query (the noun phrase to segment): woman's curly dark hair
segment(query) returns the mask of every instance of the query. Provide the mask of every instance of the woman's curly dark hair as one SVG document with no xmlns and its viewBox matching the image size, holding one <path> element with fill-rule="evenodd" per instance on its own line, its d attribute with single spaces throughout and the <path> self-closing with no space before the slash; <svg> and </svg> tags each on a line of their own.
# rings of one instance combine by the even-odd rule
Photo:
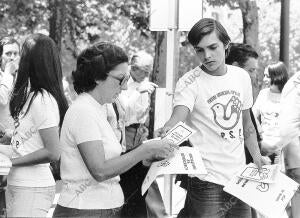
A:
<svg viewBox="0 0 300 218">
<path fill-rule="evenodd" d="M 88 92 L 92 90 L 96 87 L 96 80 L 106 80 L 108 74 L 113 68 L 122 63 L 128 62 L 128 57 L 122 48 L 110 43 L 106 42 L 99 42 L 87 48 L 81 52 L 77 59 L 77 65 L 76 70 L 72 72 L 73 82 L 74 88 L 78 95 L 79 94 L 84 92 Z"/>
</svg>

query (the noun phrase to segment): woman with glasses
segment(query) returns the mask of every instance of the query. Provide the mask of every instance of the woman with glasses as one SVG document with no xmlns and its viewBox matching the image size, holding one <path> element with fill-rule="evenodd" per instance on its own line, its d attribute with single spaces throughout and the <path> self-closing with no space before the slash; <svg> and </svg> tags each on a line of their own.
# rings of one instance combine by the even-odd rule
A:
<svg viewBox="0 0 300 218">
<path fill-rule="evenodd" d="M 122 190 L 119 184 L 119 175 L 143 160 L 162 159 L 171 156 L 175 146 L 165 139 L 163 140 L 153 141 L 144 143 L 136 149 L 121 156 L 122 147 L 107 119 L 106 109 L 105 105 L 114 102 L 122 90 L 126 90 L 129 77 L 128 70 L 128 57 L 121 48 L 112 44 L 105 42 L 100 42 L 82 51 L 77 60 L 77 69 L 72 73 L 74 84 L 74 89 L 79 95 L 70 107 L 66 114 L 61 131 L 61 175 L 63 186 L 59 201 L 54 213 L 54 217 L 85 217 L 89 216 L 102 217 L 119 217 L 121 208 L 124 203 L 124 198 Z"/>
</svg>

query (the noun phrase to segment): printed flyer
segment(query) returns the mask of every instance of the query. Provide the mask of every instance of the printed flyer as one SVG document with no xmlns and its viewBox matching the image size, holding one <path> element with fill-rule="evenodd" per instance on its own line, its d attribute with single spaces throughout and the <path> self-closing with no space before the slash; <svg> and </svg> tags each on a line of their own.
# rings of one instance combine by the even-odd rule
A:
<svg viewBox="0 0 300 218">
<path fill-rule="evenodd" d="M 275 177 L 273 183 L 265 183 L 242 178 L 237 175 L 224 187 L 224 191 L 238 198 L 246 203 L 262 214 L 267 217 L 274 218 L 280 218 L 285 213 L 285 209 L 287 205 L 299 187 L 299 184 L 282 173 L 278 172 Z"/>
<path fill-rule="evenodd" d="M 142 195 L 147 191 L 150 186 L 157 176 L 164 174 L 208 174 L 204 166 L 202 158 L 200 153 L 197 148 L 191 147 L 180 147 L 179 151 L 176 152 L 174 157 L 165 160 L 154 162 L 151 166 L 146 176 L 142 185 Z"/>
</svg>

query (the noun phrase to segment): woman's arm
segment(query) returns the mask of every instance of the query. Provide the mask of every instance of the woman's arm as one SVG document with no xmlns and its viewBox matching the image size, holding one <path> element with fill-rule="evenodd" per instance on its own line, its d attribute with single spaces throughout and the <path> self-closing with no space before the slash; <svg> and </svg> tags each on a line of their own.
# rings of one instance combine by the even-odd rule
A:
<svg viewBox="0 0 300 218">
<path fill-rule="evenodd" d="M 41 129 L 40 128 L 39 133 L 42 139 L 44 146 L 45 147 L 29 154 L 25 155 L 21 157 L 11 159 L 13 167 L 14 166 L 26 166 L 39 164 L 53 162 L 58 160 L 60 155 L 58 150 L 59 140 L 59 134 L 58 127 L 50 127 L 52 128 Z"/>
<path fill-rule="evenodd" d="M 130 152 L 120 156 L 110 159 L 106 160 L 105 158 L 103 144 L 102 146 L 102 141 L 90 141 L 78 144 L 78 148 L 85 164 L 93 178 L 99 182 L 104 181 L 111 178 L 116 176 L 128 170 L 139 162 L 145 159 L 151 158 L 155 156 L 159 159 L 163 159 L 168 157 L 173 154 L 174 148 L 179 148 L 172 144 L 167 140 L 159 140 L 157 141 L 151 141 L 143 144 Z"/>
</svg>

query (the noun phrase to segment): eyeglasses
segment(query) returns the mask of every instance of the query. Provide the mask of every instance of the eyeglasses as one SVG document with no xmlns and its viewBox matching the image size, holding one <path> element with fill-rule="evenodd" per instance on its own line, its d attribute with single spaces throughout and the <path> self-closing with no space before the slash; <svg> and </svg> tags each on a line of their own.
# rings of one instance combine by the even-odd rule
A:
<svg viewBox="0 0 300 218">
<path fill-rule="evenodd" d="M 148 71 L 141 68 L 135 65 L 132 65 L 131 67 L 131 71 L 137 72 L 138 71 L 145 74 L 145 75 L 149 75 L 149 72 Z"/>
<path fill-rule="evenodd" d="M 125 85 L 128 81 L 130 77 L 130 74 L 126 73 L 125 74 L 122 78 L 120 78 L 114 75 L 108 74 L 108 76 L 113 78 L 119 81 L 119 84 L 121 87 Z"/>
</svg>

